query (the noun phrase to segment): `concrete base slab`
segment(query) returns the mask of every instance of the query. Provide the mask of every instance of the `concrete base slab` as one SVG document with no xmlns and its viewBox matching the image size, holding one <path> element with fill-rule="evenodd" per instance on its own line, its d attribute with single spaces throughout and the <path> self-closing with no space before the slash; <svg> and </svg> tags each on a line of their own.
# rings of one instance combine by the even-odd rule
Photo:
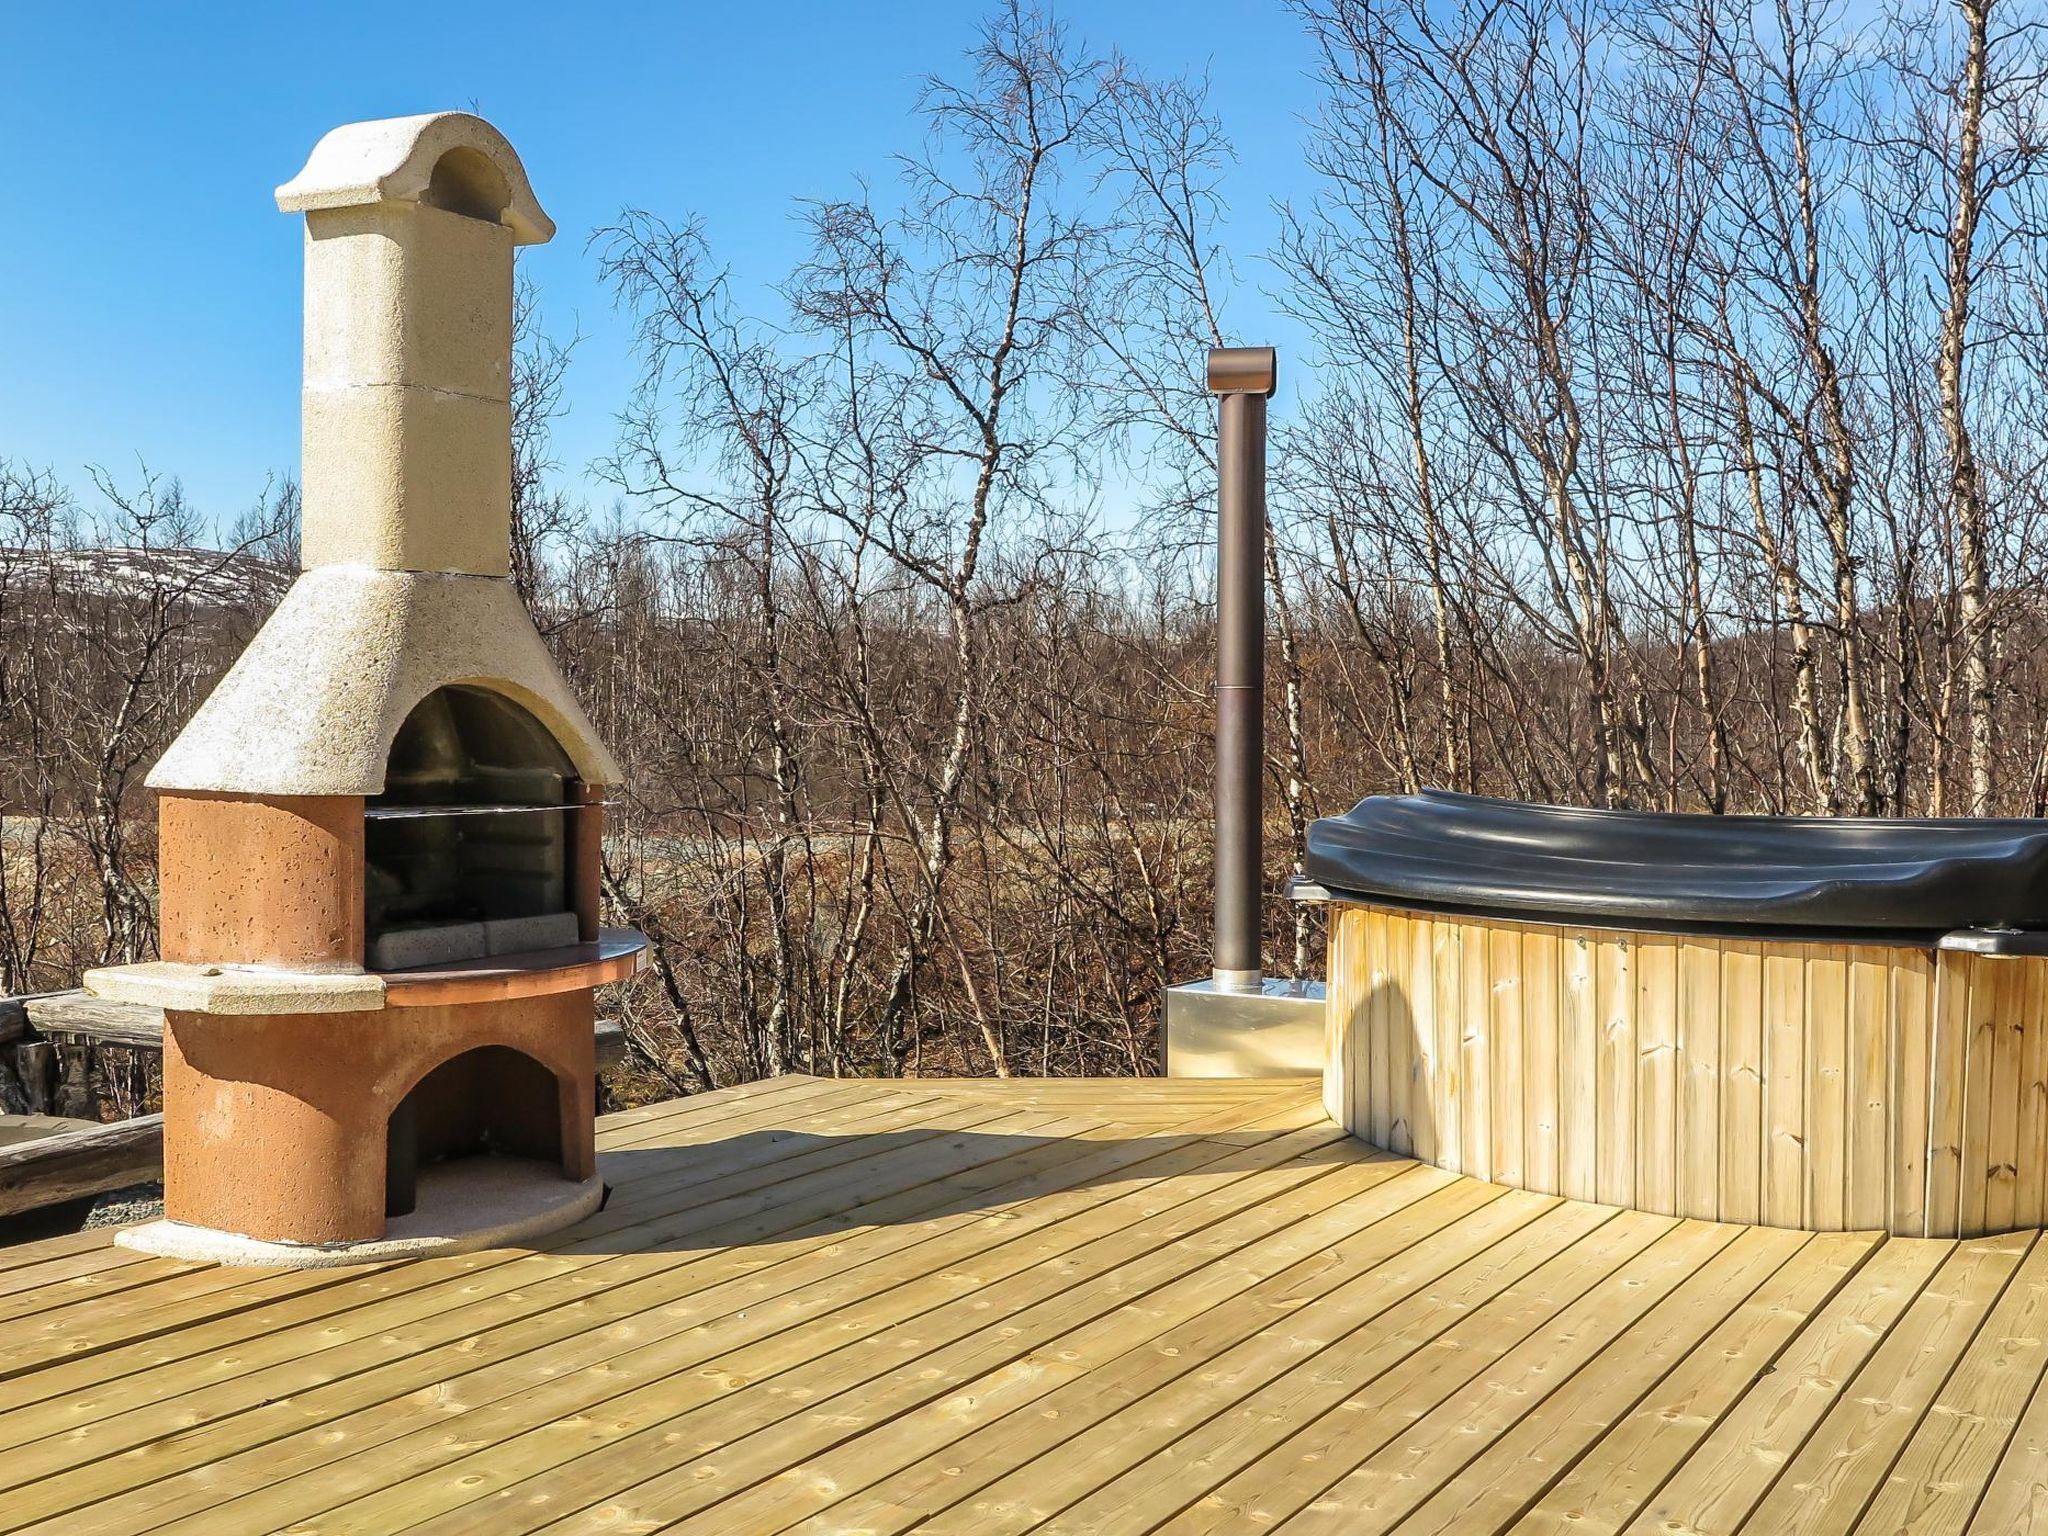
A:
<svg viewBox="0 0 2048 1536">
<path fill-rule="evenodd" d="M 159 1257 L 230 1266 L 325 1268 L 449 1255 L 522 1243 L 582 1220 L 602 1206 L 605 1190 L 599 1176 L 578 1182 L 565 1179 L 557 1165 L 515 1158 L 469 1156 L 421 1169 L 414 1212 L 390 1220 L 382 1238 L 355 1243 L 305 1244 L 266 1240 L 165 1219 L 120 1231 L 114 1239 L 121 1246 Z"/>
<path fill-rule="evenodd" d="M 1164 1053 L 1168 1077 L 1209 1078 L 1317 1076 L 1323 1071 L 1325 1051 L 1325 993 L 1323 983 L 1267 978 L 1259 992 L 1220 991 L 1208 980 L 1168 988 L 1166 999 Z"/>
</svg>

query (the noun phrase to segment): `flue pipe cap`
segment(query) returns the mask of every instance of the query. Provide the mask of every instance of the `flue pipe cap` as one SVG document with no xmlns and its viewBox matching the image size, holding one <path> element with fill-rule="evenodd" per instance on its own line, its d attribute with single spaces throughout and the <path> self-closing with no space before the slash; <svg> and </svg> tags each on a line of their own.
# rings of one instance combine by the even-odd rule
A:
<svg viewBox="0 0 2048 1536">
<path fill-rule="evenodd" d="M 1277 354 L 1273 347 L 1218 347 L 1208 350 L 1207 383 L 1210 392 L 1216 394 L 1250 393 L 1271 397 L 1275 390 L 1277 379 Z"/>
</svg>

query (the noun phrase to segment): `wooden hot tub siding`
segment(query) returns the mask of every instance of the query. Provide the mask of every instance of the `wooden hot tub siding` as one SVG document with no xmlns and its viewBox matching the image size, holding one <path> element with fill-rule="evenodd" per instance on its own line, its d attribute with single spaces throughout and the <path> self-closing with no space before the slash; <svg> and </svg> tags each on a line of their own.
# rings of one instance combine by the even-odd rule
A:
<svg viewBox="0 0 2048 1536">
<path fill-rule="evenodd" d="M 1326 1107 L 1343 1126 L 1372 1143 L 1456 1171 L 1531 1190 L 1684 1216 L 1818 1230 L 1871 1229 L 1942 1238 L 2040 1226 L 2048 1206 L 2048 959 L 1984 957 L 1919 947 L 1726 939 L 1445 916 L 1345 903 L 1331 909 Z"/>
</svg>

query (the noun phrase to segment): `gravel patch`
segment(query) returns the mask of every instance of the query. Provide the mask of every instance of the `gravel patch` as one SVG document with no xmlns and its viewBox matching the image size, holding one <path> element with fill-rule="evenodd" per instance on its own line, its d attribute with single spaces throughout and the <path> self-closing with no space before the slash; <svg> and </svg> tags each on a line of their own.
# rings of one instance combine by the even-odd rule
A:
<svg viewBox="0 0 2048 1536">
<path fill-rule="evenodd" d="M 97 1198 L 83 1224 L 86 1229 L 127 1224 L 161 1218 L 164 1210 L 162 1184 L 148 1183 L 106 1193 Z"/>
</svg>

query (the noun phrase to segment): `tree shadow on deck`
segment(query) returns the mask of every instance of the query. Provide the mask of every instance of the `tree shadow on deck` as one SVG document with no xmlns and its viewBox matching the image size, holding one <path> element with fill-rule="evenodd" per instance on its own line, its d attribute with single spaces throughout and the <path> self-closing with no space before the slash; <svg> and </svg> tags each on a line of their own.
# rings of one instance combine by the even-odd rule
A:
<svg viewBox="0 0 2048 1536">
<path fill-rule="evenodd" d="M 1111 1200 L 1151 1180 L 1180 1176 L 1210 1187 L 1245 1173 L 1285 1167 L 1334 1168 L 1384 1155 L 1349 1137 L 1335 1137 L 1288 1154 L 1273 1143 L 1299 1131 L 1150 1132 L 1082 1138 L 957 1131 L 934 1134 L 907 1130 L 826 1134 L 776 1130 L 747 1132 L 727 1140 L 680 1147 L 621 1148 L 600 1153 L 600 1170 L 611 1190 L 603 1211 L 559 1235 L 558 1245 L 592 1253 L 673 1252 L 772 1244 L 842 1230 L 921 1223 L 980 1212 L 998 1220 L 1036 1200 L 1085 1189 Z"/>
</svg>

